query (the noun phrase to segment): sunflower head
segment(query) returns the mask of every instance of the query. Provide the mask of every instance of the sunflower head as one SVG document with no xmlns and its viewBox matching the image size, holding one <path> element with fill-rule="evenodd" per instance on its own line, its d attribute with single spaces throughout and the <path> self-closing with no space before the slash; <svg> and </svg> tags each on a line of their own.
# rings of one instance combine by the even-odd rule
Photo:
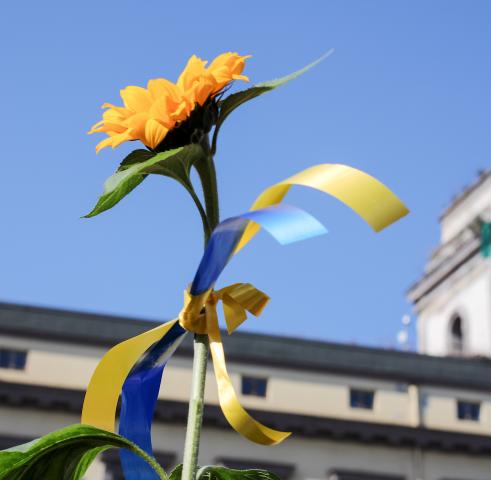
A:
<svg viewBox="0 0 491 480">
<path fill-rule="evenodd" d="M 135 86 L 129 86 L 120 91 L 124 106 L 117 106 L 107 103 L 101 107 L 105 109 L 102 120 L 93 126 L 89 133 L 104 132 L 109 136 L 97 145 L 96 152 L 107 146 L 116 147 L 126 141 L 139 140 L 151 150 L 162 151 L 199 141 L 202 136 L 209 132 L 216 120 L 218 111 L 217 98 L 232 81 L 237 80 L 249 81 L 242 73 L 247 57 L 228 52 L 217 56 L 208 67 L 207 62 L 194 55 L 189 59 L 185 68 L 175 84 L 163 78 L 149 80 L 146 88 Z"/>
</svg>

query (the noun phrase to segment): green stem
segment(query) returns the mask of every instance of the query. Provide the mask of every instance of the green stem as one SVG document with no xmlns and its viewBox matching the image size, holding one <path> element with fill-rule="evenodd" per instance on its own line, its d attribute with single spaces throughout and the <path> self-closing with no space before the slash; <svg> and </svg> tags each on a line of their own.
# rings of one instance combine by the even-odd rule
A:
<svg viewBox="0 0 491 480">
<path fill-rule="evenodd" d="M 207 243 L 207 240 L 211 234 L 211 230 L 209 224 L 208 218 L 200 200 L 192 188 L 187 189 L 191 196 L 195 204 L 198 209 L 202 222 L 204 234 L 205 242 L 205 248 Z"/>
<path fill-rule="evenodd" d="M 155 459 L 155 458 L 149 455 L 135 444 L 130 447 L 135 453 L 139 455 L 152 467 L 159 477 L 160 480 L 170 480 L 166 473 L 160 465 Z"/>
<path fill-rule="evenodd" d="M 192 389 L 189 407 L 186 435 L 184 450 L 182 475 L 181 480 L 194 480 L 196 475 L 201 429 L 202 425 L 204 404 L 204 393 L 206 377 L 207 362 L 209 351 L 208 335 L 200 335 L 196 334 L 194 340 L 194 354 L 192 384 Z"/>
<path fill-rule="evenodd" d="M 194 338 L 194 349 L 193 372 L 185 442 L 183 458 L 183 467 L 181 480 L 195 480 L 196 478 L 201 430 L 202 429 L 207 362 L 209 354 L 209 344 L 207 335 L 196 334 Z M 195 164 L 202 185 L 207 219 L 207 225 L 204 229 L 205 249 L 213 230 L 219 222 L 219 204 L 216 174 L 213 158 L 209 146 L 208 137 L 205 137 L 201 143 L 207 154 Z"/>
<path fill-rule="evenodd" d="M 209 237 L 209 236 L 219 222 L 219 203 L 217 182 L 216 173 L 213 156 L 210 150 L 209 141 L 207 135 L 202 140 L 201 144 L 206 154 L 195 163 L 195 167 L 199 176 L 202 186 L 206 212 L 210 229 L 209 235 L 205 235 L 205 246 Z"/>
</svg>

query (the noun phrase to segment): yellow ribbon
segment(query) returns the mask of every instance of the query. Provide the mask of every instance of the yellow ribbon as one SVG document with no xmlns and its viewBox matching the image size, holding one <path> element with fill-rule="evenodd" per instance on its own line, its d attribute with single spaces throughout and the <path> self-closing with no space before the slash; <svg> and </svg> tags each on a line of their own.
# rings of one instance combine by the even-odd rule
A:
<svg viewBox="0 0 491 480">
<path fill-rule="evenodd" d="M 182 327 L 193 332 L 208 335 L 217 385 L 220 406 L 229 424 L 241 435 L 253 442 L 264 445 L 272 445 L 280 443 L 292 433 L 274 430 L 260 423 L 251 417 L 240 404 L 227 371 L 223 346 L 218 323 L 217 308 L 218 301 L 222 300 L 224 315 L 229 335 L 247 318 L 246 311 L 256 316 L 260 315 L 270 298 L 250 284 L 238 283 L 216 291 L 209 290 L 202 294 L 194 296 L 187 291 L 185 293 L 185 305 L 178 319 Z"/>
<path fill-rule="evenodd" d="M 82 412 L 81 423 L 94 426 L 111 432 L 115 432 L 116 410 L 118 401 L 124 382 L 135 364 L 150 347 L 164 336 L 178 320 L 173 320 L 120 343 L 109 350 L 103 357 L 97 366 L 91 378 L 86 392 Z"/>
<path fill-rule="evenodd" d="M 339 164 L 321 164 L 306 169 L 266 189 L 257 198 L 249 210 L 255 210 L 277 204 L 281 202 L 292 186 L 297 185 L 313 188 L 333 196 L 348 206 L 360 216 L 377 232 L 383 229 L 408 213 L 409 211 L 393 192 L 378 180 L 364 172 L 348 166 Z M 260 230 L 260 225 L 250 222 L 245 231 L 235 251 L 235 254 L 246 245 Z"/>
</svg>

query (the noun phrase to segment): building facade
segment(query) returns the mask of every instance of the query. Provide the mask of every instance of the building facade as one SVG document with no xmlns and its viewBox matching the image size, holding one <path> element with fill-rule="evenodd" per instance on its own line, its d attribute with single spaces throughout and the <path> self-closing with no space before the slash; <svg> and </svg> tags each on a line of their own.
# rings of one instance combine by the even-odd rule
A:
<svg viewBox="0 0 491 480">
<path fill-rule="evenodd" d="M 235 468 L 260 467 L 270 469 L 286 480 L 490 480 L 491 473 L 491 362 L 485 359 L 445 358 L 411 353 L 245 333 L 236 333 L 224 339 L 231 378 L 242 403 L 257 419 L 274 428 L 294 432 L 289 439 L 275 447 L 256 446 L 243 439 L 229 427 L 220 410 L 212 371 L 208 376 L 204 426 L 200 454 L 201 464 L 223 464 Z M 0 307 L 0 448 L 22 443 L 64 426 L 79 422 L 84 392 L 94 368 L 106 349 L 153 326 L 147 321 L 2 303 Z M 155 416 L 153 435 L 156 455 L 163 466 L 168 468 L 180 462 L 184 440 L 192 362 L 192 344 L 190 336 L 183 343 L 166 368 Z M 90 480 L 122 480 L 117 454 L 109 451 L 96 460 L 87 475 Z"/>
<path fill-rule="evenodd" d="M 491 170 L 480 174 L 476 182 L 460 194 L 443 213 L 440 219 L 441 233 L 440 245 L 433 252 L 422 277 L 409 291 L 408 296 L 415 306 L 418 317 L 418 331 L 419 351 L 426 354 L 444 356 L 491 357 L 491 262 L 487 255 L 482 255 L 482 227 L 491 221 Z"/>
</svg>

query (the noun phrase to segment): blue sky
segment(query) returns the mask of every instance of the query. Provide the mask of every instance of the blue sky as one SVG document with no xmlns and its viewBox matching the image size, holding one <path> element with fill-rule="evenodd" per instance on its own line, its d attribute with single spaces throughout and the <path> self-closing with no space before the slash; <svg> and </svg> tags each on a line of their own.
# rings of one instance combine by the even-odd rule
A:
<svg viewBox="0 0 491 480">
<path fill-rule="evenodd" d="M 282 248 L 263 233 L 231 263 L 222 278 L 223 282 L 248 281 L 269 293 L 273 300 L 261 318 L 251 318 L 242 328 L 253 331 L 388 347 L 394 346 L 402 315 L 411 311 L 404 292 L 421 273 L 427 256 L 439 240 L 438 217 L 451 198 L 475 179 L 477 170 L 490 167 L 491 129 L 491 4 L 487 1 L 396 1 L 352 0 L 312 2 L 180 2 L 115 0 L 74 2 L 48 0 L 44 2 L 4 2 L 0 18 L 2 115 L 0 119 L 2 146 L 0 300 L 140 317 L 157 320 L 174 317 L 181 307 L 183 289 L 191 279 L 201 254 L 202 242 L 199 219 L 183 189 L 169 179 L 150 178 L 113 210 L 93 219 L 80 219 L 93 205 L 105 180 L 133 145 L 94 154 L 98 139 L 85 133 L 99 118 L 103 101 L 119 103 L 119 89 L 131 84 L 142 85 L 150 78 L 162 76 L 175 80 L 191 53 L 207 59 L 228 50 L 253 55 L 245 70 L 254 83 L 292 72 L 334 46 L 336 53 L 302 78 L 243 107 L 232 115 L 222 130 L 217 161 L 223 217 L 243 212 L 263 188 L 316 163 L 344 163 L 363 169 L 389 185 L 410 206 L 411 215 L 377 236 L 344 205 L 312 191 L 297 189 L 290 194 L 289 202 L 305 208 L 329 227 L 329 235 Z"/>
</svg>

